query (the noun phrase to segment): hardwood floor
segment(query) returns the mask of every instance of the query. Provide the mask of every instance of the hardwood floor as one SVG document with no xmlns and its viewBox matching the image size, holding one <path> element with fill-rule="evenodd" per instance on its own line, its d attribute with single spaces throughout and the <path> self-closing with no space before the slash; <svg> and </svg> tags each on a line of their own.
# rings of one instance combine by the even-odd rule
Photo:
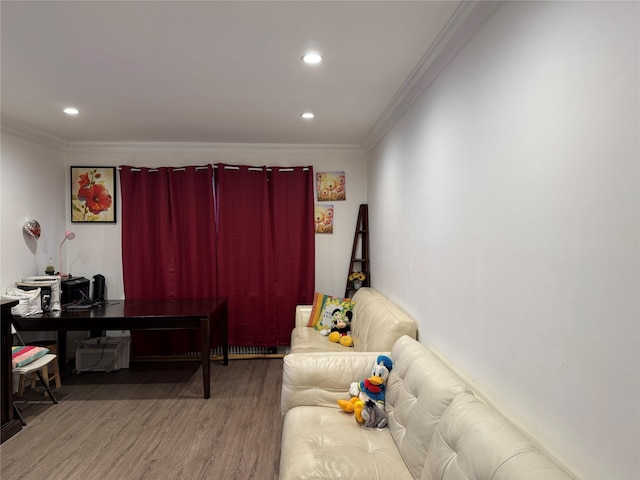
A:
<svg viewBox="0 0 640 480">
<path fill-rule="evenodd" d="M 20 405 L 27 424 L 23 430 L 0 446 L 0 477 L 4 480 L 107 480 L 223 479 L 260 480 L 277 479 L 283 418 L 279 412 L 282 371 L 282 359 L 230 360 L 228 367 L 213 361 L 211 399 L 202 398 L 201 370 L 197 363 L 188 362 L 132 363 L 131 368 L 112 373 L 83 373 L 63 379 L 62 389 L 54 390 L 59 402 L 56 406 L 38 392 L 24 393 L 28 403 Z"/>
</svg>

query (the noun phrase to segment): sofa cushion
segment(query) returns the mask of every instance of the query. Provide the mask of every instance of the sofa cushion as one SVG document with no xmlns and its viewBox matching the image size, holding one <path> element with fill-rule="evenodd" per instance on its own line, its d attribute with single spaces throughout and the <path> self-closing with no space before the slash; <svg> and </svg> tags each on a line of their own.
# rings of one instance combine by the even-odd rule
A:
<svg viewBox="0 0 640 480">
<path fill-rule="evenodd" d="M 414 320 L 406 314 L 392 302 L 379 292 L 371 288 L 364 287 L 359 289 L 353 297 L 354 309 L 354 316 L 351 323 L 351 333 L 355 351 L 373 351 L 386 352 L 390 351 L 395 341 L 403 335 L 407 335 L 413 338 L 417 338 L 417 326 Z"/>
<path fill-rule="evenodd" d="M 308 324 L 312 310 L 312 305 L 297 305 L 295 312 L 295 327 L 308 327 Z"/>
<path fill-rule="evenodd" d="M 455 397 L 469 391 L 461 379 L 421 344 L 407 336 L 403 336 L 394 344 L 390 355 L 394 364 L 387 381 L 386 400 L 386 410 L 389 422 L 389 429 L 403 458 L 414 478 L 419 478 L 425 465 L 431 439 L 444 412 Z"/>
<path fill-rule="evenodd" d="M 351 416 L 338 409 L 318 406 L 298 406 L 288 411 L 284 421 L 279 480 L 330 479 L 369 480 L 413 480 L 392 438 L 388 429 L 365 429 Z"/>
<path fill-rule="evenodd" d="M 295 349 L 291 349 L 297 353 L 320 352 L 353 352 L 352 348 L 343 346 L 339 343 L 329 341 L 328 337 L 321 334 L 313 328 L 305 327 L 297 327 L 292 330 L 291 339 L 291 345 L 296 345 Z"/>
<path fill-rule="evenodd" d="M 49 353 L 49 349 L 42 347 L 30 345 L 26 345 L 22 346 L 12 346 L 12 365 L 14 369 L 25 366 L 31 363 Z"/>
<path fill-rule="evenodd" d="M 484 478 L 496 480 L 536 480 L 567 479 L 572 478 L 542 453 L 521 433 L 503 417 L 472 394 L 464 394 L 455 398 L 446 410 L 431 441 L 429 455 L 420 480 L 455 480 L 463 478 Z"/>
<path fill-rule="evenodd" d="M 378 353 L 365 352 L 338 354 L 327 352 L 318 353 L 297 353 L 286 355 L 283 362 L 283 372 L 281 394 L 281 411 L 284 416 L 289 409 L 299 406 L 320 406 L 338 409 L 337 401 L 341 399 L 349 399 L 349 388 L 352 382 L 368 377 L 377 358 Z"/>
</svg>

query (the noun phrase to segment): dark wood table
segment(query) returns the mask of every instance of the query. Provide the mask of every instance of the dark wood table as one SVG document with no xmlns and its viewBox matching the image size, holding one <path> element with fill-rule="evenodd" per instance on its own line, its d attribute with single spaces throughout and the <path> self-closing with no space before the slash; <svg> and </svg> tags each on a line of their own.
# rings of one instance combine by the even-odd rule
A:
<svg viewBox="0 0 640 480">
<path fill-rule="evenodd" d="M 228 339 L 227 300 L 223 298 L 168 300 L 105 300 L 103 307 L 96 307 L 86 310 L 77 310 L 59 311 L 24 317 L 13 317 L 13 323 L 18 331 L 59 331 L 59 353 L 66 355 L 66 331 L 133 330 L 198 329 L 200 333 L 202 353 L 201 357 L 203 376 L 204 398 L 210 398 L 210 359 L 211 339 L 210 334 L 212 324 L 220 334 L 223 351 L 223 364 L 228 366 Z"/>
</svg>

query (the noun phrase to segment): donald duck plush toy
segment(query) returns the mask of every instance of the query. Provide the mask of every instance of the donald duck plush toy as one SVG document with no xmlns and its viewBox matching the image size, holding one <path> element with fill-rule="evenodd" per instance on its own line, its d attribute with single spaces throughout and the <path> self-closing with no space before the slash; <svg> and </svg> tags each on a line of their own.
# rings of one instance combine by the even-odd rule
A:
<svg viewBox="0 0 640 480">
<path fill-rule="evenodd" d="M 392 359 L 385 355 L 379 355 L 374 366 L 370 377 L 360 382 L 353 382 L 350 387 L 349 392 L 352 398 L 349 400 L 338 400 L 338 404 L 343 411 L 347 413 L 355 413 L 356 420 L 361 424 L 365 423 L 365 418 L 362 417 L 362 412 L 367 402 L 371 402 L 384 413 L 385 399 L 385 383 L 393 366 Z"/>
</svg>

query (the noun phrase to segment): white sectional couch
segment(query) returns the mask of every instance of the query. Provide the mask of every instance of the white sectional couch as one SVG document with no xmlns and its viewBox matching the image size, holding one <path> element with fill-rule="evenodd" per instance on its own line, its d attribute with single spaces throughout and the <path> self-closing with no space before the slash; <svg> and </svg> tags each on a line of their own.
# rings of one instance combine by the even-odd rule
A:
<svg viewBox="0 0 640 480">
<path fill-rule="evenodd" d="M 299 305 L 296 309 L 295 327 L 291 335 L 291 353 L 326 352 L 343 352 L 389 351 L 397 339 L 404 335 L 417 339 L 417 326 L 416 322 L 382 294 L 372 288 L 364 287 L 358 290 L 352 299 L 354 303 L 354 316 L 351 322 L 351 335 L 353 339 L 353 348 L 343 346 L 338 343 L 330 342 L 326 336 L 322 336 L 313 327 L 307 327 L 312 309 L 312 305 Z"/>
<path fill-rule="evenodd" d="M 381 430 L 364 428 L 350 415 L 337 408 L 337 399 L 349 399 L 349 383 L 368 377 L 378 353 L 358 352 L 348 355 L 336 355 L 332 353 L 295 353 L 285 356 L 281 405 L 284 421 L 279 480 L 327 479 L 372 480 L 459 480 L 466 479 L 519 480 L 567 479 L 572 477 L 496 411 L 478 398 L 460 378 L 422 345 L 407 335 L 396 340 L 390 352 L 394 365 L 387 382 L 386 410 L 389 426 Z"/>
</svg>

